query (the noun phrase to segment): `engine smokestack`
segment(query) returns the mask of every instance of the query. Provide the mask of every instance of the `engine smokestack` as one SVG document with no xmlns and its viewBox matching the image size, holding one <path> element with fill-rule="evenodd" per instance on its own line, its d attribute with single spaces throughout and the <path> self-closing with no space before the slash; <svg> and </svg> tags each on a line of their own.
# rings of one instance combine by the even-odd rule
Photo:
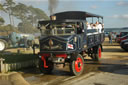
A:
<svg viewBox="0 0 128 85">
<path fill-rule="evenodd" d="M 58 4 L 58 0 L 48 0 L 49 4 L 48 10 L 50 11 L 50 15 L 51 15 L 55 12 L 55 8 L 56 9 Z"/>
</svg>

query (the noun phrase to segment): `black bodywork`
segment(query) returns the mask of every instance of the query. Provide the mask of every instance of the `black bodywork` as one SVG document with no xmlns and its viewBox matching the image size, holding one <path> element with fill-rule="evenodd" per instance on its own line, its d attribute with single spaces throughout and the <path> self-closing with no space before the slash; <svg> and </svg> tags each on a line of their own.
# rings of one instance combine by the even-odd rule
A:
<svg viewBox="0 0 128 85">
<path fill-rule="evenodd" d="M 42 36 L 40 39 L 40 53 L 68 53 L 68 54 L 71 53 L 75 52 L 79 53 L 84 50 L 86 50 L 93 47 L 94 46 L 102 44 L 102 43 L 104 40 L 104 33 L 95 33 L 94 35 L 95 30 L 94 29 L 90 30 L 87 30 L 87 28 L 85 24 L 87 16 L 88 17 L 97 17 L 104 18 L 101 16 L 89 13 L 77 11 L 69 11 L 71 12 L 66 12 L 58 13 L 50 16 L 53 17 L 51 16 L 56 16 L 56 20 L 43 21 L 39 21 L 39 27 L 41 27 L 43 25 L 47 25 L 47 23 L 51 23 L 50 24 L 54 23 L 65 22 L 69 22 L 82 23 L 82 30 L 84 30 L 84 31 L 80 33 L 76 33 L 72 35 L 60 36 L 51 35 L 49 36 L 50 35 Z M 73 49 L 68 49 L 67 46 L 68 43 L 73 45 Z M 53 45 L 51 48 L 49 45 L 49 41 L 51 40 L 53 41 Z M 76 42 L 75 40 L 76 37 Z"/>
<path fill-rule="evenodd" d="M 128 51 L 128 39 L 124 40 L 120 43 L 121 48 L 125 50 L 126 51 Z"/>
<path fill-rule="evenodd" d="M 67 53 L 78 52 L 78 53 L 82 51 L 82 50 L 86 50 L 93 47 L 93 46 L 100 45 L 104 40 L 104 33 L 91 35 L 86 35 L 86 33 L 76 35 L 78 34 L 75 35 L 69 36 L 64 37 L 66 36 L 45 36 L 40 38 L 40 52 L 43 53 Z M 48 43 L 50 39 L 52 39 L 54 43 L 54 46 L 50 48 L 49 46 L 48 48 L 49 44 L 50 43 Z M 67 49 L 67 45 L 68 41 L 70 44 L 73 44 L 74 49 Z M 77 37 L 77 42 L 74 42 L 74 37 Z M 58 44 L 58 49 L 57 47 Z M 45 45 L 47 46 L 44 46 Z"/>
</svg>

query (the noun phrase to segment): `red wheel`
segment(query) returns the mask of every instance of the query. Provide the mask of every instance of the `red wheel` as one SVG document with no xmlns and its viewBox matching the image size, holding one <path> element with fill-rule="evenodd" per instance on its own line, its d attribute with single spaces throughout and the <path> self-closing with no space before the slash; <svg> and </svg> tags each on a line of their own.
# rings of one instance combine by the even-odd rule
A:
<svg viewBox="0 0 128 85">
<path fill-rule="evenodd" d="M 101 46 L 99 46 L 95 49 L 94 56 L 94 61 L 99 61 L 102 55 L 101 54 Z"/>
<path fill-rule="evenodd" d="M 72 60 L 70 63 L 70 70 L 73 75 L 77 76 L 81 75 L 84 69 L 84 61 L 83 57 L 79 54 L 76 58 L 76 60 Z M 74 57 L 75 57 L 75 56 L 74 55 Z"/>
<path fill-rule="evenodd" d="M 80 72 L 82 70 L 83 62 L 81 58 L 77 58 L 77 60 L 75 62 L 75 68 L 76 72 Z"/>
<path fill-rule="evenodd" d="M 97 61 L 99 61 L 102 56 L 102 53 L 101 46 L 95 46 L 97 47 L 93 47 L 93 51 L 92 56 L 91 55 L 92 60 Z"/>
<path fill-rule="evenodd" d="M 98 52 L 99 56 L 97 57 L 101 58 L 101 50 L 100 46 L 98 50 L 99 54 Z"/>
</svg>

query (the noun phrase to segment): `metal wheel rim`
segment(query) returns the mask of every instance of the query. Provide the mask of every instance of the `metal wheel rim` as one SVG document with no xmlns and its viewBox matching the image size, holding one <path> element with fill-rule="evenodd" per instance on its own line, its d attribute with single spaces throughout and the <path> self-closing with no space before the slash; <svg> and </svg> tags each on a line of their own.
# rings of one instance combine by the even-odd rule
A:
<svg viewBox="0 0 128 85">
<path fill-rule="evenodd" d="M 75 68 L 76 72 L 80 72 L 82 69 L 83 63 L 81 58 L 77 58 L 77 60 L 75 62 Z"/>
<path fill-rule="evenodd" d="M 0 51 L 4 50 L 5 46 L 4 42 L 1 42 L 0 40 Z"/>
</svg>

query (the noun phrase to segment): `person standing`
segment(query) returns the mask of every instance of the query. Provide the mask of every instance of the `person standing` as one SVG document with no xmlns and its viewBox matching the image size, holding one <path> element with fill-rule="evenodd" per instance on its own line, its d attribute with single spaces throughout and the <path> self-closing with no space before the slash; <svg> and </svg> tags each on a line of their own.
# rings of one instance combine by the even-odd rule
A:
<svg viewBox="0 0 128 85">
<path fill-rule="evenodd" d="M 86 23 L 87 29 L 92 29 L 90 24 L 87 22 Z"/>
<path fill-rule="evenodd" d="M 102 24 L 100 22 L 96 21 L 96 28 L 98 31 L 98 33 L 102 33 Z"/>
<path fill-rule="evenodd" d="M 109 43 L 112 44 L 112 32 L 110 32 L 108 36 L 109 40 Z"/>
</svg>

